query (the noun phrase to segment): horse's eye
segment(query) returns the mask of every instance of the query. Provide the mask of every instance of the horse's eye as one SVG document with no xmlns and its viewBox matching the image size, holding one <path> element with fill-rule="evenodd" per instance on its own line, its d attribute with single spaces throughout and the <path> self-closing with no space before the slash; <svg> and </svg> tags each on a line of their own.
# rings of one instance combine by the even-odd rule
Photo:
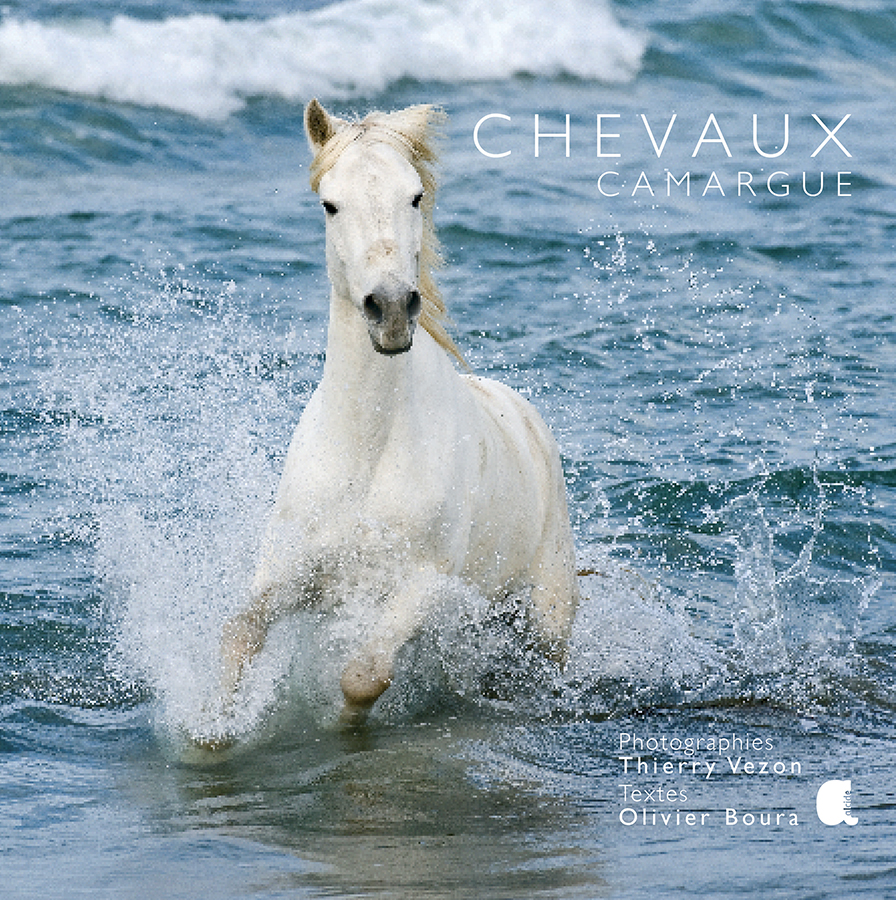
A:
<svg viewBox="0 0 896 900">
<path fill-rule="evenodd" d="M 421 202 L 423 198 L 423 191 L 414 196 L 412 201 L 412 205 L 415 209 L 420 207 Z"/>
<path fill-rule="evenodd" d="M 338 207 L 333 203 L 329 201 L 325 200 L 321 202 L 326 213 L 331 216 L 335 215 L 338 211 Z"/>
</svg>

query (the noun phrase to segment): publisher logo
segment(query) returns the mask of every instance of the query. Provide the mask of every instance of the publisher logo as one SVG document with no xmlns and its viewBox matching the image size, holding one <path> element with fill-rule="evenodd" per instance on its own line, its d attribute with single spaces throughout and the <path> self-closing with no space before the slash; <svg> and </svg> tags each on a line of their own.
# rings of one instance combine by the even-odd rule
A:
<svg viewBox="0 0 896 900">
<path fill-rule="evenodd" d="M 831 826 L 839 825 L 844 822 L 851 826 L 857 824 L 858 819 L 850 814 L 851 806 L 851 780 L 831 780 L 824 783 L 818 790 L 816 801 L 816 808 L 819 819 L 825 824 Z"/>
</svg>

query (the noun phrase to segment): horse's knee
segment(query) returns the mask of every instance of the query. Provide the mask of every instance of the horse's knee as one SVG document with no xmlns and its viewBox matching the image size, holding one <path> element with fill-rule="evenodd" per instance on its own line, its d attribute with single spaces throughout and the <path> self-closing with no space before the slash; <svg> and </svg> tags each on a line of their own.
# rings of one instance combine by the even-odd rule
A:
<svg viewBox="0 0 896 900">
<path fill-rule="evenodd" d="M 372 705 L 390 685 L 392 680 L 392 665 L 381 656 L 369 656 L 354 659 L 348 663 L 343 672 L 340 684 L 346 703 L 354 707 L 366 708 Z"/>
</svg>

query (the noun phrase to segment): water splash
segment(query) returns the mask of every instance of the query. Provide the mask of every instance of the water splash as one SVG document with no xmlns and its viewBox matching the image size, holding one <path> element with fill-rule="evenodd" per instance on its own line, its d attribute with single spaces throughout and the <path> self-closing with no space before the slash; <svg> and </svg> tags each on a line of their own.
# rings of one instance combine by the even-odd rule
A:
<svg viewBox="0 0 896 900">
<path fill-rule="evenodd" d="M 717 616 L 730 619 L 732 639 L 725 649 L 725 678 L 710 691 L 707 699 L 772 703 L 781 707 L 809 712 L 850 712 L 856 700 L 853 690 L 864 666 L 855 648 L 865 625 L 864 616 L 881 585 L 875 569 L 854 575 L 825 569 L 824 546 L 831 523 L 833 499 L 843 488 L 842 478 L 826 482 L 824 473 L 816 471 L 784 472 L 758 478 L 734 489 L 737 494 L 711 516 L 725 523 L 726 541 L 732 554 L 733 586 L 730 603 L 718 603 Z M 798 503 L 790 496 L 797 491 Z"/>
<path fill-rule="evenodd" d="M 363 584 L 348 592 L 336 612 L 297 612 L 279 623 L 249 671 L 233 708 L 224 709 L 219 692 L 221 631 L 226 620 L 244 605 L 256 554 L 291 431 L 317 377 L 319 336 L 280 335 L 242 311 L 232 285 L 211 289 L 170 273 L 143 271 L 74 318 L 66 340 L 47 350 L 43 403 L 70 423 L 64 434 L 66 474 L 77 509 L 73 515 L 91 545 L 114 636 L 110 667 L 123 680 L 145 685 L 154 697 L 158 729 L 182 752 L 184 737 L 226 735 L 250 742 L 281 726 L 286 715 L 322 728 L 338 717 L 340 670 L 377 613 Z M 569 664 L 562 674 L 539 657 L 527 635 L 519 596 L 496 606 L 453 578 L 439 585 L 440 600 L 425 630 L 400 654 L 395 681 L 374 710 L 374 719 L 402 722 L 446 705 L 469 705 L 500 714 L 602 718 L 646 708 L 761 701 L 803 711 L 849 704 L 855 693 L 855 646 L 878 580 L 823 571 L 823 548 L 835 495 L 850 487 L 819 472 L 780 472 L 704 493 L 703 549 L 692 593 L 675 590 L 672 570 L 641 567 L 614 559 L 612 542 L 602 551 L 600 533 L 581 549 L 591 574 L 581 580 L 583 598 L 572 637 Z M 639 517 L 654 503 L 665 517 L 693 502 L 680 484 L 673 490 L 641 491 Z M 612 508 L 600 507 L 607 528 L 619 530 Z"/>
<path fill-rule="evenodd" d="M 738 522 L 738 529 L 731 539 L 735 554 L 734 567 L 735 583 L 734 602 L 736 610 L 733 624 L 734 636 L 732 655 L 742 669 L 758 676 L 789 669 L 790 661 L 784 638 L 782 613 L 778 596 L 779 580 L 773 565 L 773 534 L 763 514 L 763 509 L 748 500 L 733 503 L 731 522 Z"/>
</svg>

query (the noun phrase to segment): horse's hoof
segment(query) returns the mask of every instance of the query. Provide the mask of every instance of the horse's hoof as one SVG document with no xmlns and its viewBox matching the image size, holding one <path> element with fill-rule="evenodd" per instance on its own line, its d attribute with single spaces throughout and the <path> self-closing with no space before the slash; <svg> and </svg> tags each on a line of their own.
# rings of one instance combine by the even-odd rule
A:
<svg viewBox="0 0 896 900">
<path fill-rule="evenodd" d="M 220 753 L 232 749 L 236 742 L 236 738 L 230 735 L 206 736 L 190 735 L 190 743 L 197 749 L 210 753 Z"/>
<path fill-rule="evenodd" d="M 359 728 L 364 725 L 369 715 L 373 704 L 361 706 L 346 702 L 343 707 L 339 717 L 339 727 L 347 729 Z"/>
<path fill-rule="evenodd" d="M 355 659 L 347 664 L 342 675 L 340 684 L 348 708 L 369 709 L 389 686 L 392 679 L 391 667 L 385 660 L 372 656 L 363 660 Z"/>
</svg>

